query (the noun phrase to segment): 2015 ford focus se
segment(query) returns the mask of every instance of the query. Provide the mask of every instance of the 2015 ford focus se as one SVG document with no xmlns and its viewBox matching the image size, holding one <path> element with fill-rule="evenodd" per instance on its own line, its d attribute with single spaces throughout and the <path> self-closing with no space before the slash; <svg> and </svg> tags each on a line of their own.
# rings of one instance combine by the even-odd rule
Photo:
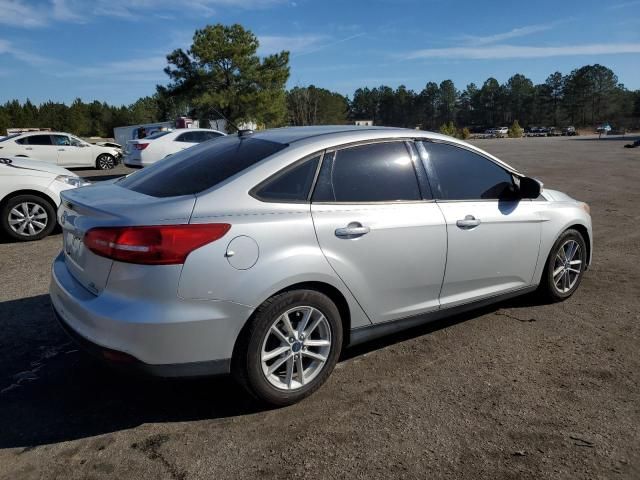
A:
<svg viewBox="0 0 640 480">
<path fill-rule="evenodd" d="M 259 399 L 277 405 L 291 404 L 312 393 L 328 378 L 343 348 L 387 333 L 537 289 L 553 301 L 565 300 L 576 290 L 591 260 L 592 244 L 591 220 L 588 206 L 560 192 L 540 188 L 541 184 L 475 147 L 446 136 L 414 130 L 341 126 L 289 128 L 231 136 L 202 144 L 115 182 L 65 192 L 58 214 L 65 246 L 53 263 L 50 293 L 54 309 L 63 327 L 85 347 L 107 360 L 167 377 L 232 373 Z"/>
</svg>

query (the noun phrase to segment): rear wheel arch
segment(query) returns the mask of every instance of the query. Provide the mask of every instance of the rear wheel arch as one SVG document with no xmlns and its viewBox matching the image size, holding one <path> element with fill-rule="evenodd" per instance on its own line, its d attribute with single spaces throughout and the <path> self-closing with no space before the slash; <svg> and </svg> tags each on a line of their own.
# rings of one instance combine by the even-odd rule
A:
<svg viewBox="0 0 640 480">
<path fill-rule="evenodd" d="M 346 347 L 349 341 L 349 333 L 351 326 L 351 316 L 348 303 L 344 295 L 335 287 L 327 283 L 318 281 L 310 281 L 306 282 L 301 282 L 293 284 L 275 292 L 262 302 L 260 306 L 274 297 L 286 292 L 298 290 L 314 290 L 327 296 L 336 306 L 339 312 L 344 334 L 343 337 L 343 348 Z M 255 312 L 259 309 L 257 308 L 245 323 L 241 329 L 235 341 L 233 352 L 234 357 L 240 341 L 239 341 L 246 333 L 255 317 Z"/>
</svg>

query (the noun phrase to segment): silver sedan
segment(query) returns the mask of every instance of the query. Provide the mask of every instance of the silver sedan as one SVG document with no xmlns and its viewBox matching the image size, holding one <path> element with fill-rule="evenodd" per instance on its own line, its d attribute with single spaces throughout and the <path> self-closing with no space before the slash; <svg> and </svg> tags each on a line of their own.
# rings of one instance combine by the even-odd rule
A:
<svg viewBox="0 0 640 480">
<path fill-rule="evenodd" d="M 575 292 L 592 257 L 592 233 L 589 206 L 526 176 L 486 152 L 450 137 L 415 130 L 343 126 L 290 128 L 241 133 L 201 144 L 115 182 L 64 192 L 58 216 L 63 229 L 63 250 L 53 263 L 50 293 L 56 315 L 64 329 L 88 350 L 111 363 L 168 377 L 232 373 L 256 398 L 278 406 L 293 403 L 312 393 L 327 379 L 345 347 L 466 310 L 533 291 L 551 301 L 563 301 Z"/>
</svg>

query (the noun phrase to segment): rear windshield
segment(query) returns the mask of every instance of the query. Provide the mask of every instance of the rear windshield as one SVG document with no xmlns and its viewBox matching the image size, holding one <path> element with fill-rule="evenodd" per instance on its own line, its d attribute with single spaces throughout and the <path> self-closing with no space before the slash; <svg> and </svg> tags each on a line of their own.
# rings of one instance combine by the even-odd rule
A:
<svg viewBox="0 0 640 480">
<path fill-rule="evenodd" d="M 171 133 L 171 131 L 158 131 L 139 140 L 154 139 L 155 139 Z"/>
<path fill-rule="evenodd" d="M 18 134 L 12 134 L 3 138 L 4 137 L 0 137 L 0 142 L 3 142 L 19 136 L 22 134 L 20 133 L 16 133 Z"/>
<path fill-rule="evenodd" d="M 190 148 L 125 177 L 119 181 L 118 185 L 136 192 L 156 197 L 169 197 L 199 193 L 210 188 L 281 150 L 288 145 L 255 138 L 240 138 L 234 135 L 221 138 L 213 142 L 207 142 Z"/>
</svg>

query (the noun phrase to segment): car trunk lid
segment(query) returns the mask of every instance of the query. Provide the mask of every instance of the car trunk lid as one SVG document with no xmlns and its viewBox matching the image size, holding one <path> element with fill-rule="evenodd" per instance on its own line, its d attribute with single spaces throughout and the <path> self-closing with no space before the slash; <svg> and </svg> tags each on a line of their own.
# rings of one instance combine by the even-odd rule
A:
<svg viewBox="0 0 640 480">
<path fill-rule="evenodd" d="M 62 201 L 58 211 L 58 219 L 63 231 L 63 248 L 66 264 L 70 272 L 78 282 L 95 295 L 99 295 L 107 284 L 113 261 L 94 253 L 85 246 L 84 237 L 87 231 L 95 227 L 188 224 L 195 202 L 195 197 L 191 196 L 156 198 L 123 188 L 112 182 L 108 182 L 88 187 L 62 192 Z"/>
</svg>

